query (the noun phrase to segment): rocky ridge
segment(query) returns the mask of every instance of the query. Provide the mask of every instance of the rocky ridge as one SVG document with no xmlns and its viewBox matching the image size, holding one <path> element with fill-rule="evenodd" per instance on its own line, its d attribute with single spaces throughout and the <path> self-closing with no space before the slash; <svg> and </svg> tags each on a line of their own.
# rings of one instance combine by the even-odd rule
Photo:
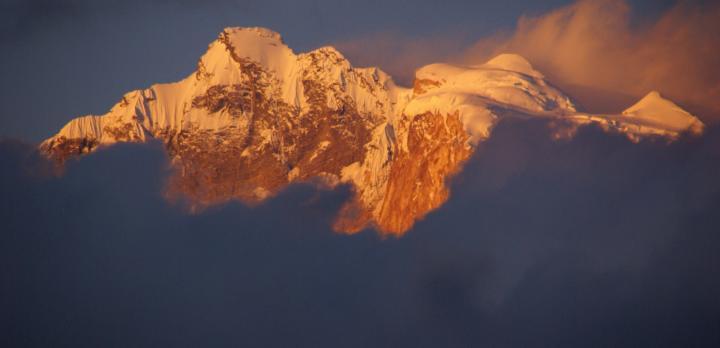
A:
<svg viewBox="0 0 720 348">
<path fill-rule="evenodd" d="M 252 205 L 272 196 L 293 182 L 313 182 L 330 188 L 343 183 L 353 186 L 354 196 L 341 210 L 334 229 L 350 234 L 372 226 L 385 235 L 399 235 L 410 229 L 416 221 L 448 200 L 447 179 L 457 172 L 483 140 L 490 136 L 493 126 L 503 117 L 542 117 L 562 122 L 558 134 L 570 136 L 577 127 L 594 122 L 610 132 L 620 132 L 635 140 L 648 136 L 661 136 L 673 139 L 683 132 L 700 133 L 704 128 L 702 122 L 655 92 L 619 115 L 595 115 L 579 112 L 571 99 L 548 82 L 527 60 L 514 54 L 501 55 L 480 66 L 464 67 L 434 63 L 418 70 L 413 88 L 398 87 L 388 75 L 376 68 L 356 68 L 338 51 L 329 46 L 296 55 L 282 40 L 279 34 L 265 28 L 226 28 L 199 60 L 197 70 L 181 81 L 127 93 L 106 115 L 84 116 L 72 120 L 55 135 L 40 144 L 40 151 L 60 162 L 120 142 L 144 142 L 152 138 L 162 141 L 176 171 L 168 183 L 167 197 L 188 200 L 193 211 L 234 199 Z"/>
</svg>

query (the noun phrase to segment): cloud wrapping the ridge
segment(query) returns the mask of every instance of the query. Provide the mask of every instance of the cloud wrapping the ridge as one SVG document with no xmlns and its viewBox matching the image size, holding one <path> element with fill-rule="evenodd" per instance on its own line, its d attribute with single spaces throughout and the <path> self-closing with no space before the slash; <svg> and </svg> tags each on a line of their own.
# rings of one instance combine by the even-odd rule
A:
<svg viewBox="0 0 720 348">
<path fill-rule="evenodd" d="M 624 0 L 582 0 L 542 15 L 521 17 L 514 31 L 479 41 L 464 53 L 462 60 L 468 63 L 479 63 L 498 53 L 509 52 L 521 54 L 558 84 L 571 92 L 582 93 L 581 87 L 591 87 L 598 93 L 611 92 L 629 95 L 638 98 L 653 90 L 657 90 L 711 121 L 717 121 L 720 114 L 720 55 L 720 3 L 694 4 L 682 1 L 653 20 L 632 15 L 632 10 Z M 586 98 L 593 105 L 592 94 Z"/>
<path fill-rule="evenodd" d="M 33 159 L 29 146 L 0 143 L 0 299 L 0 344 L 13 347 L 52 346 L 208 346 L 418 347 L 517 346 L 596 347 L 617 346 L 650 347 L 674 346 L 717 347 L 720 342 L 720 276 L 720 228 L 720 129 L 710 128 L 705 136 L 672 143 L 645 141 L 635 144 L 620 135 L 610 135 L 591 127 L 581 129 L 573 140 L 553 141 L 548 126 L 540 121 L 502 121 L 453 183 L 451 199 L 402 238 L 382 240 L 372 230 L 352 236 L 334 234 L 329 227 L 338 209 L 349 196 L 348 190 L 320 191 L 298 185 L 255 208 L 230 203 L 193 216 L 163 200 L 162 191 L 168 173 L 167 160 L 160 144 L 121 144 L 70 163 L 63 177 L 44 179 L 32 174 L 47 168 Z"/>
</svg>

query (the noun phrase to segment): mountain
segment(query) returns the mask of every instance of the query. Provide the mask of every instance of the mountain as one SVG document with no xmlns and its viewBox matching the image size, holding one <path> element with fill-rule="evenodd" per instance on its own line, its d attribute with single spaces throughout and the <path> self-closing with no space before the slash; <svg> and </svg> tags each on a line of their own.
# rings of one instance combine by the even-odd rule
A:
<svg viewBox="0 0 720 348">
<path fill-rule="evenodd" d="M 629 108 L 623 111 L 622 115 L 630 119 L 641 121 L 649 124 L 656 125 L 658 129 L 663 129 L 671 134 L 675 132 L 689 131 L 693 133 L 701 133 L 704 126 L 699 120 L 672 102 L 663 98 L 657 91 L 653 91 L 638 102 Z"/>
<path fill-rule="evenodd" d="M 356 68 L 338 51 L 330 46 L 297 55 L 284 43 L 278 33 L 262 28 L 226 28 L 198 61 L 197 70 L 180 82 L 156 85 L 127 93 L 108 113 L 98 116 L 89 115 L 73 119 L 56 134 L 39 145 L 40 151 L 60 162 L 120 142 L 144 142 L 153 138 L 163 142 L 175 170 L 168 186 L 167 198 L 189 200 L 193 212 L 232 199 L 255 205 L 295 182 L 311 182 L 327 187 L 348 183 L 354 190 L 353 198 L 342 208 L 334 226 L 337 231 L 352 233 L 372 226 L 384 234 L 403 234 L 418 220 L 447 201 L 449 194 L 445 181 L 459 170 L 500 119 L 508 117 L 545 118 L 558 122 L 558 136 L 571 136 L 578 127 L 592 122 L 611 132 L 622 132 L 634 140 L 647 136 L 677 137 L 681 132 L 702 133 L 702 122 L 655 92 L 618 115 L 595 115 L 579 112 L 571 98 L 555 87 L 523 57 L 506 53 L 476 67 L 434 63 L 417 70 L 413 88 L 397 87 L 390 76 L 376 68 Z"/>
</svg>

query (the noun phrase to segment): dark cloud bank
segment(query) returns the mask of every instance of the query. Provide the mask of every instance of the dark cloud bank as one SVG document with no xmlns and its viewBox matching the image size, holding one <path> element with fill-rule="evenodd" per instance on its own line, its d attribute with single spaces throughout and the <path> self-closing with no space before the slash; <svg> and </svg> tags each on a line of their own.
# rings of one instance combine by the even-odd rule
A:
<svg viewBox="0 0 720 348">
<path fill-rule="evenodd" d="M 264 346 L 406 347 L 595 347 L 716 347 L 720 345 L 720 148 L 720 129 L 710 129 L 706 136 L 670 144 L 651 141 L 636 144 L 589 127 L 571 141 L 550 141 L 545 123 L 502 122 L 455 182 L 451 200 L 402 238 L 382 240 L 370 231 L 351 236 L 333 234 L 328 226 L 348 191 L 319 191 L 299 186 L 252 210 L 234 203 L 191 217 L 163 200 L 161 193 L 168 167 L 159 146 L 120 146 L 100 152 L 70 165 L 64 176 L 51 180 L 40 178 L 44 167 L 31 160 L 26 146 L 5 141 L 0 148 L 0 222 L 0 345 L 10 347 Z"/>
</svg>

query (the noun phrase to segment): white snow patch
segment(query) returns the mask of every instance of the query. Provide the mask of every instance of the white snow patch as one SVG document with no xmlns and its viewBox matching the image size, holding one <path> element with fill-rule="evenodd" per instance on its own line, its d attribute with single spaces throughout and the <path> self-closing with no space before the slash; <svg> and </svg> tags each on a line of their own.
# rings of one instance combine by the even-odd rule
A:
<svg viewBox="0 0 720 348">
<path fill-rule="evenodd" d="M 623 112 L 623 116 L 638 120 L 658 127 L 678 132 L 687 130 L 694 133 L 702 132 L 703 126 L 702 122 L 696 117 L 687 112 L 671 101 L 664 98 L 656 91 L 652 91 L 638 102 Z"/>
</svg>

